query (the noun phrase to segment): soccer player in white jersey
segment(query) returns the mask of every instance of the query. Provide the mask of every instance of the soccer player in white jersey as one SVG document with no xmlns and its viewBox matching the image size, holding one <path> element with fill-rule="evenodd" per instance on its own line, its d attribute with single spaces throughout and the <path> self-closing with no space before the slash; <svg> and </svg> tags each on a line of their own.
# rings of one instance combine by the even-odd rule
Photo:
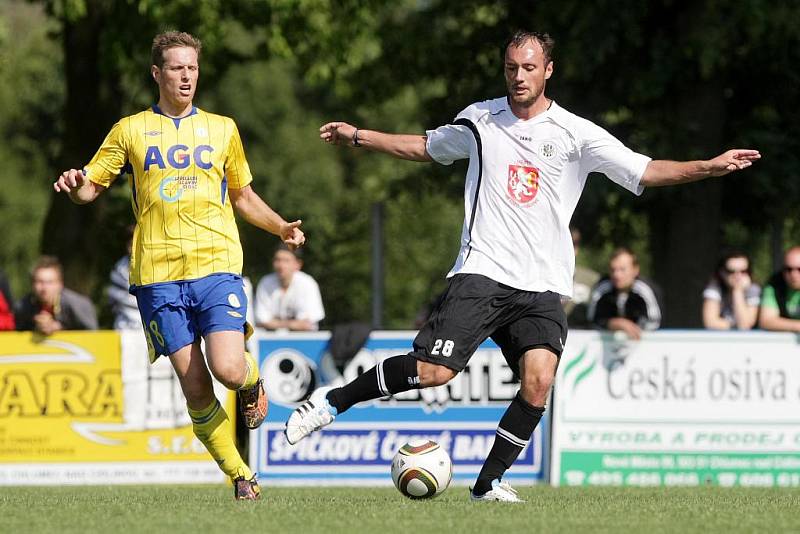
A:
<svg viewBox="0 0 800 534">
<path fill-rule="evenodd" d="M 473 500 L 521 502 L 516 492 L 501 478 L 528 442 L 543 413 L 567 333 L 567 322 L 559 299 L 571 295 L 574 262 L 569 223 L 589 173 L 599 172 L 638 196 L 645 186 L 673 185 L 719 176 L 748 167 L 761 156 L 756 150 L 730 150 L 710 160 L 684 162 L 655 160 L 631 150 L 602 128 L 567 111 L 545 95 L 545 82 L 553 75 L 552 37 L 542 33 L 518 32 L 504 46 L 504 69 L 508 96 L 469 105 L 453 122 L 421 135 L 398 135 L 357 128 L 344 122 L 331 122 L 321 127 L 321 138 L 328 143 L 368 148 L 402 159 L 450 164 L 456 159 L 469 159 L 465 188 L 465 215 L 460 251 L 449 276 L 449 285 L 416 338 L 411 353 L 388 358 L 340 389 L 320 388 L 290 416 L 285 428 L 290 444 L 331 423 L 335 417 L 356 403 L 413 389 L 443 385 L 463 369 L 478 345 L 491 336 L 522 383 L 520 390 L 499 422 L 495 441 L 470 495 Z"/>
</svg>

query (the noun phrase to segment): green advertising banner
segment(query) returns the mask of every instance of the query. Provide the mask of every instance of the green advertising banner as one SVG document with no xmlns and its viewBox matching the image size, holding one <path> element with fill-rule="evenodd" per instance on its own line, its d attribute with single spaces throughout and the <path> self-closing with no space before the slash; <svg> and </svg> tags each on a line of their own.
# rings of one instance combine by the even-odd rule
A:
<svg viewBox="0 0 800 534">
<path fill-rule="evenodd" d="M 555 485 L 695 486 L 700 485 L 785 487 L 800 486 L 800 347 L 797 336 L 762 332 L 727 333 L 688 331 L 665 331 L 646 334 L 640 342 L 595 332 L 571 332 L 556 380 L 552 405 L 552 440 L 550 482 Z"/>
<path fill-rule="evenodd" d="M 800 486 L 800 454 L 760 453 L 661 453 L 562 451 L 560 485 L 572 485 L 695 486 L 701 485 L 738 486 L 776 486 L 783 487 Z"/>
</svg>

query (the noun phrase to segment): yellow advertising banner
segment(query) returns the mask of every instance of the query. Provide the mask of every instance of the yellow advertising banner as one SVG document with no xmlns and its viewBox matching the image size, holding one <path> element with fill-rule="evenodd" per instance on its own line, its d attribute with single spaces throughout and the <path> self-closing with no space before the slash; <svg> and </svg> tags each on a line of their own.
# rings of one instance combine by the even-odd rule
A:
<svg viewBox="0 0 800 534">
<path fill-rule="evenodd" d="M 0 333 L 0 484 L 13 484 L 219 481 L 224 478 L 214 462 L 193 434 L 182 394 L 168 360 L 164 357 L 151 366 L 148 361 L 146 343 L 141 332 L 100 332 L 64 332 L 45 338 L 29 333 Z M 224 401 L 230 414 L 235 413 L 234 396 L 216 384 L 218 398 Z"/>
</svg>

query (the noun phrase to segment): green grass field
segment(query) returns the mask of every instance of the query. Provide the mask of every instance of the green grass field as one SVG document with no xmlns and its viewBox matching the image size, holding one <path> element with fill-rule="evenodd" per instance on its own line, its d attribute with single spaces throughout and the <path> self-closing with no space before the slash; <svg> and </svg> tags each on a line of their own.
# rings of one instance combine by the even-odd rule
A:
<svg viewBox="0 0 800 534">
<path fill-rule="evenodd" d="M 528 501 L 524 504 L 470 503 L 465 487 L 452 487 L 436 500 L 410 501 L 391 488 L 266 488 L 261 502 L 233 502 L 230 488 L 222 486 L 98 486 L 90 487 L 0 488 L 0 533 L 42 532 L 171 533 L 241 532 L 364 533 L 460 532 L 464 534 L 526 532 L 641 532 L 652 533 L 717 532 L 800 532 L 800 490 L 695 488 L 578 488 L 520 487 L 520 495 Z"/>
</svg>

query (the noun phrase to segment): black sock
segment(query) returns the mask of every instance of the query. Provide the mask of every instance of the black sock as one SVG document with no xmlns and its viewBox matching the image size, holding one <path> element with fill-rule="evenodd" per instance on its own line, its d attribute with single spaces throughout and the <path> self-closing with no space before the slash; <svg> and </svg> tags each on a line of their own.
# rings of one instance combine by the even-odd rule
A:
<svg viewBox="0 0 800 534">
<path fill-rule="evenodd" d="M 505 472 L 514 462 L 523 449 L 527 445 L 534 430 L 542 416 L 544 409 L 530 405 L 518 392 L 500 421 L 494 443 L 480 472 L 473 490 L 474 495 L 482 495 L 491 489 L 491 482 L 502 477 Z"/>
<path fill-rule="evenodd" d="M 328 401 L 341 414 L 355 404 L 368 400 L 383 397 L 417 388 L 419 387 L 419 379 L 417 371 L 417 359 L 407 354 L 389 358 L 362 374 L 345 386 L 331 390 L 327 396 Z"/>
</svg>

